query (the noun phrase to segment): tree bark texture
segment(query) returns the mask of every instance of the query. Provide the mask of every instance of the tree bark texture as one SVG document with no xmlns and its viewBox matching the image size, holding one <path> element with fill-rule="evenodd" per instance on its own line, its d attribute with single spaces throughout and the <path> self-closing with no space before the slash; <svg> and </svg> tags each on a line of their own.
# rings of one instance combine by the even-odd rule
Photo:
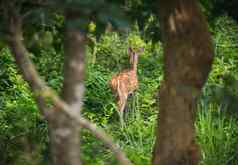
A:
<svg viewBox="0 0 238 165">
<path fill-rule="evenodd" d="M 78 15 L 71 15 L 71 13 L 67 11 L 66 14 L 65 42 L 65 54 L 64 75 L 64 79 L 62 93 L 62 97 L 65 102 L 69 105 L 71 110 L 74 111 L 75 115 L 80 115 L 82 105 L 82 101 L 84 90 L 84 86 L 83 82 L 84 78 L 84 66 L 85 44 L 85 37 L 76 27 L 72 26 L 66 26 L 69 24 L 73 24 L 74 19 L 78 19 Z M 81 165 L 80 156 L 80 126 L 74 121 L 70 119 L 63 113 L 59 111 L 57 117 L 49 123 L 49 127 L 51 127 L 51 132 L 50 134 L 52 142 L 52 151 L 54 156 L 53 160 L 54 164 L 61 165 Z"/>
<path fill-rule="evenodd" d="M 158 0 L 158 12 L 160 20 L 161 29 L 164 52 L 165 75 L 159 94 L 159 113 L 158 126 L 156 132 L 156 142 L 154 148 L 152 163 L 154 165 L 195 165 L 199 164 L 200 156 L 200 150 L 195 141 L 195 129 L 194 125 L 196 112 L 196 101 L 206 81 L 211 68 L 213 57 L 213 50 L 211 37 L 208 31 L 208 26 L 206 21 L 196 0 Z"/>
<path fill-rule="evenodd" d="M 47 105 L 44 100 L 44 97 L 41 97 L 43 96 L 36 94 L 44 90 L 43 86 L 46 84 L 37 76 L 37 73 L 34 66 L 28 57 L 29 53 L 24 44 L 23 41 L 22 21 L 21 17 L 20 17 L 14 13 L 13 13 L 9 19 L 8 25 L 9 23 L 8 31 L 9 35 L 8 40 L 8 44 L 11 51 L 14 57 L 16 63 L 19 68 L 21 73 L 22 73 L 23 77 L 28 83 L 30 87 L 35 94 L 34 97 L 35 95 L 36 102 L 43 116 L 44 115 L 47 119 L 48 113 L 48 109 Z"/>
</svg>

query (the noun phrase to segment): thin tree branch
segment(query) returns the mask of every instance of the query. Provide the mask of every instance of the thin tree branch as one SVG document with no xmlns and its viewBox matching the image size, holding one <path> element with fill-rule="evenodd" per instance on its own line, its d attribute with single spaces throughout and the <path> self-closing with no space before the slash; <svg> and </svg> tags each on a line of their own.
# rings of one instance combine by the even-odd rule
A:
<svg viewBox="0 0 238 165">
<path fill-rule="evenodd" d="M 54 103 L 57 108 L 55 109 L 60 109 L 70 118 L 74 120 L 84 128 L 85 128 L 91 131 L 96 137 L 104 142 L 107 146 L 107 147 L 111 149 L 120 163 L 122 165 L 128 165 L 132 164 L 121 150 L 118 145 L 114 144 L 111 137 L 106 134 L 105 131 L 97 127 L 96 124 L 91 123 L 90 121 L 80 116 L 74 114 L 78 112 L 72 111 L 70 111 L 70 107 L 64 102 L 56 95 L 53 92 L 49 91 L 50 92 L 46 92 L 45 95 L 46 96 L 52 99 Z"/>
<path fill-rule="evenodd" d="M 130 165 L 131 163 L 119 147 L 118 145 L 114 144 L 111 137 L 106 134 L 103 130 L 98 128 L 97 126 L 86 119 L 74 114 L 78 112 L 72 111 L 68 105 L 58 97 L 52 89 L 48 87 L 44 81 L 40 79 L 40 77 L 33 64 L 29 57 L 29 52 L 25 47 L 23 43 L 22 26 L 20 17 L 14 17 L 12 16 L 9 22 L 10 39 L 8 39 L 8 43 L 13 54 L 17 64 L 22 74 L 24 79 L 27 81 L 36 97 L 36 101 L 38 105 L 40 110 L 42 111 L 43 115 L 49 119 L 48 117 L 54 116 L 56 111 L 59 110 L 64 113 L 70 118 L 74 120 L 83 127 L 91 131 L 96 137 L 104 142 L 112 151 L 121 165 Z M 46 100 L 47 98 L 51 98 L 56 108 L 51 111 L 48 110 Z"/>
<path fill-rule="evenodd" d="M 48 116 L 48 107 L 45 101 L 43 96 L 39 94 L 42 90 L 43 92 L 45 87 L 46 87 L 45 82 L 42 81 L 38 75 L 37 71 L 36 71 L 34 66 L 30 59 L 28 57 L 30 53 L 28 52 L 23 43 L 23 37 L 21 27 L 21 18 L 19 17 L 11 17 L 9 21 L 9 36 L 7 37 L 8 41 L 8 43 L 14 56 L 17 65 L 18 65 L 23 77 L 28 83 L 30 87 L 35 95 L 36 102 L 42 114 L 47 118 Z"/>
</svg>

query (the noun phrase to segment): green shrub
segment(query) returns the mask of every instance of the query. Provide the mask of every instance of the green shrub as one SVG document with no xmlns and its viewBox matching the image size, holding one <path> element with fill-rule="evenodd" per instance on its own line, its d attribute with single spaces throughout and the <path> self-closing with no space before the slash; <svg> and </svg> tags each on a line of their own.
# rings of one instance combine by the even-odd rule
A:
<svg viewBox="0 0 238 165">
<path fill-rule="evenodd" d="M 198 141 L 201 146 L 202 152 L 202 156 L 203 158 L 201 164 L 204 165 L 212 165 L 216 164 L 223 165 L 234 165 L 238 164 L 238 145 L 237 141 L 238 133 L 238 120 L 227 116 L 220 108 L 220 106 L 216 104 L 208 104 L 205 102 L 201 102 L 199 109 L 200 111 L 198 115 L 196 126 L 198 134 Z"/>
</svg>

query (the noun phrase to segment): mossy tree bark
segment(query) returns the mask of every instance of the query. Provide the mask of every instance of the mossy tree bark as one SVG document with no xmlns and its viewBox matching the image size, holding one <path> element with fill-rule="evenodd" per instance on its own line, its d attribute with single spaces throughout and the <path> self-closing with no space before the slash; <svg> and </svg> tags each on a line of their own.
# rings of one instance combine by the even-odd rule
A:
<svg viewBox="0 0 238 165">
<path fill-rule="evenodd" d="M 155 165 L 195 165 L 199 164 L 200 156 L 200 150 L 195 141 L 195 129 L 194 125 L 196 113 L 196 101 L 207 79 L 209 72 L 210 72 L 213 59 L 213 50 L 211 37 L 208 31 L 208 26 L 206 21 L 196 0 L 158 0 L 158 13 L 160 20 L 161 29 L 164 52 L 164 62 L 165 66 L 164 71 L 164 81 L 162 82 L 159 94 L 159 117 L 156 138 L 156 142 L 154 148 L 152 164 Z"/>
<path fill-rule="evenodd" d="M 86 38 L 83 33 L 81 33 L 76 23 L 80 16 L 79 12 L 75 13 L 69 10 L 68 9 L 65 13 L 66 26 L 65 27 L 65 53 L 64 74 L 64 78 L 62 92 L 62 97 L 65 102 L 69 105 L 71 110 L 75 115 L 80 117 L 81 113 L 82 102 L 84 90 L 84 68 L 85 48 L 85 44 Z M 62 112 L 58 110 L 57 118 L 51 119 L 49 123 L 52 148 L 53 156 L 54 156 L 53 160 L 54 164 L 61 165 L 81 165 L 80 156 L 80 127 L 76 121 L 72 120 Z M 56 109 L 59 107 L 55 107 Z"/>
</svg>

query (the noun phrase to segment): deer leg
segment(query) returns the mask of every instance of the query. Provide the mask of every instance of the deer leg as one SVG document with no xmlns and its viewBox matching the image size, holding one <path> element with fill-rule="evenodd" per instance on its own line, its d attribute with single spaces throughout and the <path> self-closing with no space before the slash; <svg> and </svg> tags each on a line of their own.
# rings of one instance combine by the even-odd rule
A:
<svg viewBox="0 0 238 165">
<path fill-rule="evenodd" d="M 122 124 L 122 128 L 124 125 L 124 121 L 123 117 L 124 117 L 123 113 L 125 108 L 127 97 L 128 96 L 123 95 L 119 95 L 118 106 L 118 110 L 117 110 L 119 115 L 121 126 Z"/>
<path fill-rule="evenodd" d="M 124 112 L 127 100 L 127 97 L 124 96 L 121 101 L 120 112 L 123 113 Z"/>
<path fill-rule="evenodd" d="M 117 89 L 118 99 L 118 111 L 117 109 L 120 119 L 120 121 L 123 128 L 124 123 L 123 116 L 123 114 L 125 107 L 128 95 L 128 93 L 123 83 L 122 85 L 119 80 L 118 83 Z"/>
<path fill-rule="evenodd" d="M 118 84 L 118 90 L 117 88 L 118 93 L 117 91 L 119 97 L 120 105 L 119 111 L 122 113 L 124 112 L 125 106 L 127 101 L 128 95 L 128 93 L 124 84 Z"/>
<path fill-rule="evenodd" d="M 117 104 L 118 106 L 117 105 L 117 110 L 119 117 L 121 125 L 123 125 L 124 121 L 123 120 L 123 109 L 122 111 L 123 107 L 123 101 L 122 97 L 119 96 Z"/>
</svg>

